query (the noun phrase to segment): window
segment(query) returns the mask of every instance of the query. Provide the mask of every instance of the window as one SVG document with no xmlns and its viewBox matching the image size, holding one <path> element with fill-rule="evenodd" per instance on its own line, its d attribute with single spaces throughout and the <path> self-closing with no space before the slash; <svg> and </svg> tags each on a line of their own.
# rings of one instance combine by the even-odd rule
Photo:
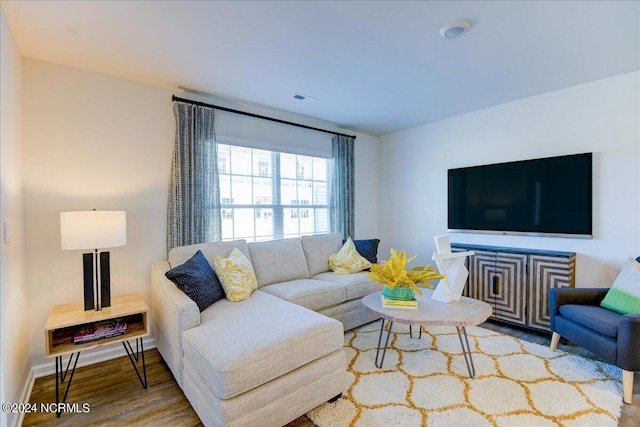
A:
<svg viewBox="0 0 640 427">
<path fill-rule="evenodd" d="M 329 232 L 329 171 L 332 164 L 331 159 L 278 152 L 224 144 L 218 144 L 218 160 L 222 216 L 222 240 L 245 239 L 249 241 L 258 241 L 292 237 Z"/>
</svg>

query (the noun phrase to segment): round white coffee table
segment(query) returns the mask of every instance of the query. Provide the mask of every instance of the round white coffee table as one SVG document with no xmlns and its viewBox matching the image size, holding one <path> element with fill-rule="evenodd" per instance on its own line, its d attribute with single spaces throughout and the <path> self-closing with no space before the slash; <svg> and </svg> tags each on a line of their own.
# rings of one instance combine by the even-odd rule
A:
<svg viewBox="0 0 640 427">
<path fill-rule="evenodd" d="M 390 336 L 394 322 L 412 325 L 420 325 L 420 335 L 423 326 L 455 326 L 459 337 L 463 353 L 470 377 L 475 377 L 475 370 L 465 326 L 475 326 L 487 320 L 493 313 L 492 307 L 485 302 L 466 297 L 461 297 L 460 301 L 445 303 L 431 299 L 432 289 L 423 289 L 423 296 L 415 295 L 418 302 L 418 309 L 414 310 L 408 309 L 382 308 L 381 292 L 370 294 L 362 299 L 363 305 L 369 310 L 378 314 L 382 318 L 375 363 L 377 368 L 382 368 Z M 388 324 L 388 329 L 381 360 L 378 365 L 378 357 L 380 352 L 385 320 Z"/>
</svg>

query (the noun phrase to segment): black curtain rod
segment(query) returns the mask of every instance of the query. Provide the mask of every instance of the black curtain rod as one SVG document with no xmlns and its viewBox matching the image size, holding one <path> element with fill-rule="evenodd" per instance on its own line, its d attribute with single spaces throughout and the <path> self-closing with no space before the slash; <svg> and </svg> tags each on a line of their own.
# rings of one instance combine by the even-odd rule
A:
<svg viewBox="0 0 640 427">
<path fill-rule="evenodd" d="M 289 125 L 317 131 L 351 138 L 356 139 L 356 135 L 349 135 L 327 130 L 296 123 L 278 119 L 237 110 L 197 101 L 177 97 L 173 94 L 172 101 L 178 101 L 211 108 L 219 110 L 247 116 Z"/>
</svg>

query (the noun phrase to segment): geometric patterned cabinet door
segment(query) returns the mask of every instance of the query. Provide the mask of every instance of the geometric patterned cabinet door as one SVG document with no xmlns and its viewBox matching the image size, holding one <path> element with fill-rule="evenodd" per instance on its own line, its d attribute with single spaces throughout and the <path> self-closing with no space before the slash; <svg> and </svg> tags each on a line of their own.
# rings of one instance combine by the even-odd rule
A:
<svg viewBox="0 0 640 427">
<path fill-rule="evenodd" d="M 552 287 L 575 287 L 575 253 L 486 246 L 480 245 L 452 244 L 452 250 L 474 250 L 475 256 L 468 257 L 469 280 L 464 295 L 490 303 L 494 308 L 492 319 L 543 331 L 550 332 L 550 319 L 548 307 L 548 294 Z"/>
<path fill-rule="evenodd" d="M 568 287 L 575 287 L 575 254 L 568 256 L 556 256 L 534 255 L 529 255 L 529 284 L 528 317 L 527 322 L 530 327 L 546 331 L 550 331 L 550 319 L 548 295 L 551 288 Z"/>
<path fill-rule="evenodd" d="M 526 325 L 526 270 L 527 256 L 520 254 L 479 251 L 475 251 L 475 256 L 470 258 L 470 291 L 469 296 L 486 302 L 494 306 L 494 312 L 492 317 L 496 320 L 500 320 L 524 326 Z"/>
</svg>

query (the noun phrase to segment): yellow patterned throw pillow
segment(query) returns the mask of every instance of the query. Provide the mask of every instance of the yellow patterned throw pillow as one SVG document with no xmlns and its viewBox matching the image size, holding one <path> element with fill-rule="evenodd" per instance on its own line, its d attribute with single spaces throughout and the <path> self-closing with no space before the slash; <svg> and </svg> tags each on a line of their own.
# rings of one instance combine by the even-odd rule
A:
<svg viewBox="0 0 640 427">
<path fill-rule="evenodd" d="M 350 236 L 339 251 L 328 258 L 330 269 L 337 275 L 356 273 L 371 267 L 371 263 L 358 253 Z"/>
<path fill-rule="evenodd" d="M 231 301 L 241 301 L 247 299 L 257 288 L 257 281 L 255 273 L 250 262 L 240 250 L 235 247 L 226 259 L 219 255 L 215 257 L 214 264 L 214 268 L 221 282 L 227 298 Z"/>
</svg>

